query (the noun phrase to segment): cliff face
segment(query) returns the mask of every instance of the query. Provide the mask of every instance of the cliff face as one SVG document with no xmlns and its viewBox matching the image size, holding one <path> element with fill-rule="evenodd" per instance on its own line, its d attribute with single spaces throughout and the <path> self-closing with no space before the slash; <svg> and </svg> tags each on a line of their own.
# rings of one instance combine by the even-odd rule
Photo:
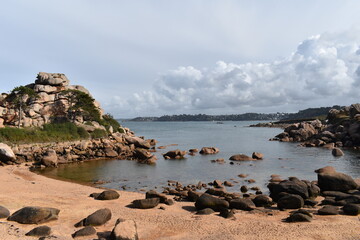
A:
<svg viewBox="0 0 360 240">
<path fill-rule="evenodd" d="M 3 127 L 7 125 L 12 125 L 16 126 L 19 125 L 19 119 L 22 127 L 39 127 L 47 123 L 63 119 L 67 117 L 71 103 L 69 99 L 62 94 L 67 90 L 78 90 L 91 96 L 88 90 L 82 86 L 78 85 L 70 85 L 70 82 L 64 74 L 58 73 L 50 73 L 40 72 L 37 76 L 35 82 L 26 86 L 31 89 L 36 93 L 37 97 L 29 97 L 25 96 L 22 100 L 25 104 L 26 107 L 22 107 L 21 112 L 8 98 L 9 94 L 4 93 L 0 95 L 0 127 Z M 86 120 L 86 119 L 81 114 L 76 116 L 75 123 L 82 125 Z M 94 101 L 95 108 L 99 111 L 100 117 L 103 115 L 103 111 L 97 101 Z M 91 125 L 100 127 L 98 123 L 94 121 Z"/>
</svg>

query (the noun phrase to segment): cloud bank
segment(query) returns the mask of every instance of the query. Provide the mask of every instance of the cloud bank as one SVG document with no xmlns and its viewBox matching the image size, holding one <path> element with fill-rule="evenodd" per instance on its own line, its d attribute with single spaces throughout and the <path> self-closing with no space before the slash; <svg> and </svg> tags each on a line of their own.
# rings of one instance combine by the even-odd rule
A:
<svg viewBox="0 0 360 240">
<path fill-rule="evenodd" d="M 210 113 L 214 114 L 229 113 L 239 113 L 249 111 L 260 111 L 265 112 L 289 110 L 298 110 L 306 107 L 329 106 L 335 104 L 348 104 L 355 101 L 360 95 L 360 30 L 352 30 L 347 32 L 337 33 L 326 33 L 308 38 L 299 44 L 295 52 L 286 58 L 268 63 L 251 63 L 237 64 L 218 61 L 213 68 L 198 69 L 192 66 L 180 67 L 160 75 L 159 79 L 154 82 L 153 90 L 134 94 L 133 98 L 125 100 L 120 97 L 115 97 L 111 107 L 113 112 L 136 116 L 184 113 Z"/>
</svg>

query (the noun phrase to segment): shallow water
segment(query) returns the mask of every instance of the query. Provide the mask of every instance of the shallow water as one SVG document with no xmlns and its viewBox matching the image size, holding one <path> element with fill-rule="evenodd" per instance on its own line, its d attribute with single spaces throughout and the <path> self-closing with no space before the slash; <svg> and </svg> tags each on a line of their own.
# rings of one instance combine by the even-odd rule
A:
<svg viewBox="0 0 360 240">
<path fill-rule="evenodd" d="M 360 152 L 354 151 L 345 151 L 345 157 L 333 157 L 330 150 L 321 148 L 308 148 L 300 147 L 295 143 L 284 143 L 268 140 L 282 131 L 281 129 L 271 128 L 251 128 L 247 126 L 258 122 L 226 122 L 219 124 L 212 122 L 125 122 L 121 124 L 135 131 L 136 135 L 158 140 L 157 146 L 173 144 L 178 144 L 178 146 L 170 146 L 155 153 L 158 158 L 157 165 L 148 165 L 140 164 L 134 161 L 122 160 L 102 160 L 63 165 L 57 168 L 43 171 L 42 174 L 53 177 L 88 183 L 96 181 L 105 181 L 108 182 L 100 186 L 117 189 L 124 187 L 128 190 L 135 191 L 151 189 L 167 185 L 167 180 L 175 180 L 185 184 L 195 184 L 200 181 L 207 183 L 215 179 L 226 180 L 234 179 L 238 181 L 229 191 L 238 191 L 240 186 L 245 184 L 244 180 L 236 176 L 242 173 L 249 174 L 247 179 L 252 178 L 257 181 L 249 186 L 259 186 L 264 192 L 271 174 L 278 174 L 284 178 L 295 176 L 301 179 L 316 180 L 314 170 L 329 165 L 334 166 L 338 171 L 346 173 L 355 178 L 360 178 Z M 169 150 L 177 149 L 186 150 L 193 148 L 200 148 L 205 146 L 214 146 L 220 148 L 220 153 L 213 155 L 205 155 L 187 156 L 187 159 L 179 160 L 164 160 L 161 154 Z M 254 151 L 264 153 L 264 160 L 236 163 L 230 166 L 228 158 L 232 155 L 240 153 L 251 155 Z M 211 163 L 210 159 L 225 158 L 225 164 Z"/>
</svg>

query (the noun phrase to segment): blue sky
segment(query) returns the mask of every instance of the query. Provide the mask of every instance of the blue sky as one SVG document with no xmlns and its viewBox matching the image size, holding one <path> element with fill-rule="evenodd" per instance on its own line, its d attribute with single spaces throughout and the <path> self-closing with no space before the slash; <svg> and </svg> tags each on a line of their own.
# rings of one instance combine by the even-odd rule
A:
<svg viewBox="0 0 360 240">
<path fill-rule="evenodd" d="M 24 0 L 12 0 L 2 2 L 0 12 L 0 71 L 1 91 L 6 92 L 17 86 L 33 82 L 38 71 L 65 73 L 72 83 L 86 86 L 107 111 L 118 117 L 128 117 L 184 113 L 204 113 L 213 114 L 255 112 L 295 111 L 308 107 L 327 106 L 334 104 L 349 104 L 357 101 L 360 80 L 359 59 L 360 19 L 358 15 L 360 1 L 354 0 L 331 1 L 292 0 L 243 1 L 239 0 L 188 0 L 176 1 L 162 0 L 112 1 L 78 0 L 74 1 Z"/>
</svg>

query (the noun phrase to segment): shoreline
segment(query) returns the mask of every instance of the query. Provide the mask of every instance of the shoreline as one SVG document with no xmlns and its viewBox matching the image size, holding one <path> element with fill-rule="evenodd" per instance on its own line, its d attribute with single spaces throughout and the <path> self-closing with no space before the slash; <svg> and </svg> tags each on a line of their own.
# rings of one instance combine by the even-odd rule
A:
<svg viewBox="0 0 360 240">
<path fill-rule="evenodd" d="M 193 202 L 176 202 L 171 206 L 164 205 L 165 210 L 155 208 L 146 210 L 129 208 L 126 206 L 134 200 L 144 198 L 145 194 L 127 191 L 116 191 L 120 193 L 120 199 L 108 201 L 99 201 L 89 197 L 91 193 L 102 191 L 99 187 L 88 186 L 77 183 L 64 181 L 51 178 L 31 172 L 25 164 L 0 167 L 0 191 L 5 194 L 0 199 L 0 205 L 8 208 L 11 213 L 25 206 L 34 206 L 55 207 L 60 209 L 59 219 L 45 224 L 53 228 L 53 234 L 61 240 L 71 239 L 71 234 L 78 230 L 73 225 L 94 211 L 105 207 L 111 209 L 113 216 L 111 220 L 104 225 L 96 228 L 97 233 L 111 231 L 117 218 L 132 219 L 137 223 L 140 240 L 171 239 L 303 239 L 358 239 L 360 232 L 360 223 L 358 217 L 342 215 L 332 216 L 326 216 L 314 215 L 314 221 L 308 223 L 285 223 L 281 220 L 286 218 L 290 211 L 283 211 L 273 210 L 270 216 L 261 211 L 253 213 L 241 211 L 236 211 L 236 220 L 223 219 L 216 214 L 204 216 L 194 215 L 193 211 L 195 211 Z M 32 229 L 37 225 L 24 225 L 2 219 L 0 223 L 0 239 L 34 239 L 23 235 L 28 231 Z"/>
</svg>

